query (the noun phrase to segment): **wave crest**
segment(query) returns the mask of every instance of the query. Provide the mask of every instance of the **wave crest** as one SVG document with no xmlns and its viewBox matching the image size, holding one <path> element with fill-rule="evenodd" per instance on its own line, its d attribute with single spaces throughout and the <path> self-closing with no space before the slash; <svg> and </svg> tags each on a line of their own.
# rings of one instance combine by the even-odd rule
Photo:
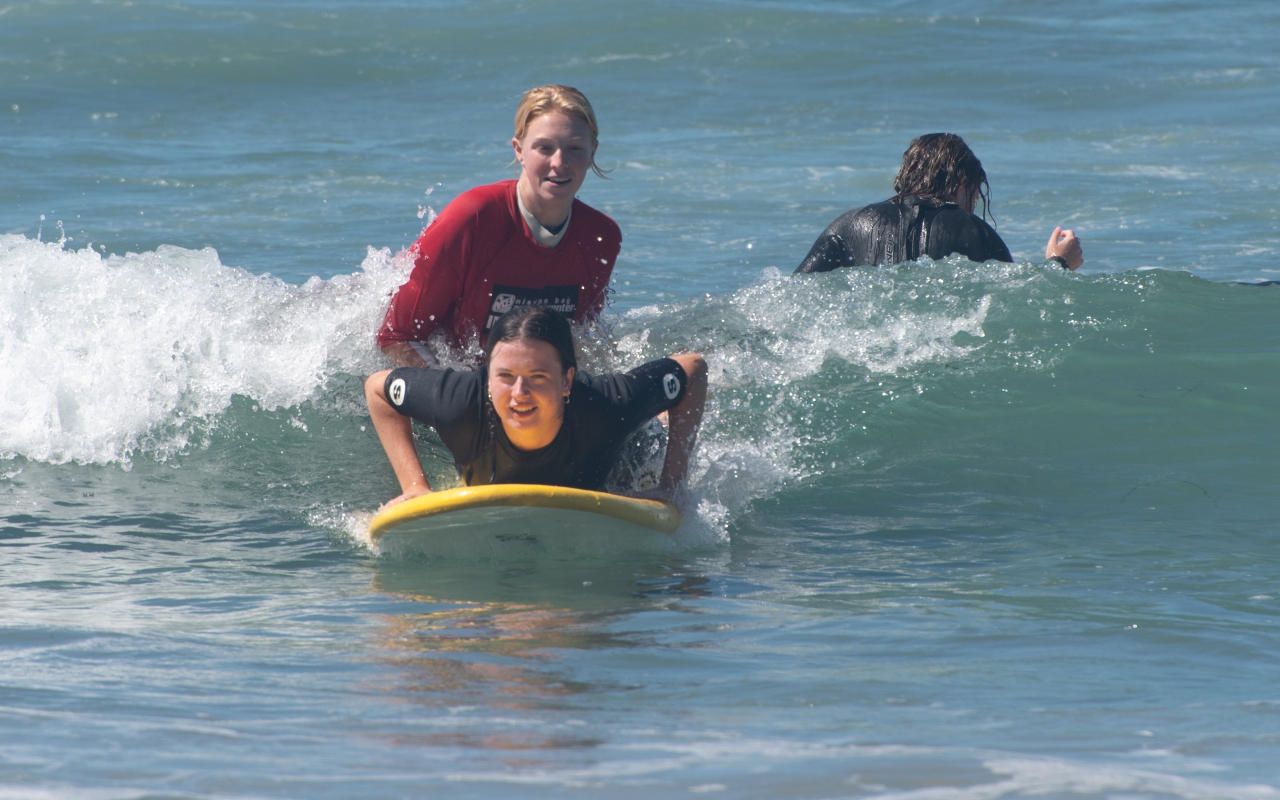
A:
<svg viewBox="0 0 1280 800">
<path fill-rule="evenodd" d="M 192 250 L 164 245 L 149 253 L 104 257 L 90 249 L 66 250 L 63 245 L 7 235 L 0 240 L 0 455 L 54 463 L 128 463 L 140 447 L 163 458 L 184 448 L 241 394 L 265 408 L 289 407 L 309 399 L 335 373 L 368 371 L 377 361 L 372 336 L 389 292 L 403 280 L 410 266 L 405 256 L 371 248 L 360 273 L 295 285 L 221 264 L 214 249 Z"/>
</svg>

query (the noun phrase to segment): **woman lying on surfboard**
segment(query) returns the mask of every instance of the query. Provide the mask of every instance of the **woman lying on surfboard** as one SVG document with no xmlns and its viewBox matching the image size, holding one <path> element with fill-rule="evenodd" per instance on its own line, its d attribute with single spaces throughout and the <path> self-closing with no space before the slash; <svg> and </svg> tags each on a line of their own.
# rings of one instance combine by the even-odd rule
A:
<svg viewBox="0 0 1280 800">
<path fill-rule="evenodd" d="M 647 495 L 669 501 L 683 483 L 701 419 L 707 390 L 706 361 L 697 353 L 684 353 L 647 363 L 625 373 L 591 376 L 578 371 L 571 329 L 564 315 L 547 307 L 521 306 L 501 317 L 492 328 L 485 348 L 486 364 L 480 371 L 406 367 L 375 373 L 365 383 L 369 413 L 403 491 L 387 506 L 433 491 L 422 469 L 412 435 L 412 418 L 434 427 L 452 454 L 463 482 L 468 486 L 511 483 L 544 484 L 601 491 L 628 437 L 654 416 L 669 410 L 668 447 L 658 488 Z"/>
</svg>

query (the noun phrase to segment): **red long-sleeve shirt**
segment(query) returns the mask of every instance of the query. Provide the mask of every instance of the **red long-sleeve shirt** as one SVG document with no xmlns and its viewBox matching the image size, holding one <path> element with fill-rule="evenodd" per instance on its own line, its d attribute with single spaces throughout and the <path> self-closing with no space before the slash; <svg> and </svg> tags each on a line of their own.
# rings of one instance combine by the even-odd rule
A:
<svg viewBox="0 0 1280 800">
<path fill-rule="evenodd" d="M 452 346 L 464 345 L 473 333 L 478 333 L 482 342 L 495 319 L 516 305 L 549 305 L 578 321 L 603 310 L 608 282 L 621 245 L 621 231 L 610 217 L 575 199 L 565 236 L 555 248 L 540 245 L 530 233 L 517 204 L 515 180 L 473 188 L 451 201 L 414 244 L 415 264 L 409 279 L 394 295 L 376 342 L 381 348 L 396 342 L 422 342 L 439 326 L 448 331 Z"/>
</svg>

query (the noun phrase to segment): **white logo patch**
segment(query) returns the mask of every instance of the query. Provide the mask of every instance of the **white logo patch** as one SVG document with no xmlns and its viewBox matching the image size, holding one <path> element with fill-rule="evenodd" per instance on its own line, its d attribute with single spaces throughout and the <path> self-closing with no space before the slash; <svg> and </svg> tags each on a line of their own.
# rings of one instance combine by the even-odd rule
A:
<svg viewBox="0 0 1280 800">
<path fill-rule="evenodd" d="M 514 306 L 516 299 L 515 295 L 503 293 L 496 296 L 493 301 L 492 306 L 492 313 L 499 315 L 509 312 Z"/>
<path fill-rule="evenodd" d="M 679 378 L 674 373 L 667 373 L 663 378 L 663 388 L 667 398 L 673 400 L 679 395 L 681 386 Z"/>
<path fill-rule="evenodd" d="M 395 379 L 390 386 L 389 397 L 390 401 L 396 406 L 400 406 L 404 399 L 406 389 L 406 385 L 404 379 Z"/>
</svg>

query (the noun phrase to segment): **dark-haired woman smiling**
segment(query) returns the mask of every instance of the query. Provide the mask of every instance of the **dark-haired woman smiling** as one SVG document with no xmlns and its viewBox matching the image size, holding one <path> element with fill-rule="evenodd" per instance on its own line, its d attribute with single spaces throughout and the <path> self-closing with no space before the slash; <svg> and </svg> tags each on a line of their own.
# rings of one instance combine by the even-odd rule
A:
<svg viewBox="0 0 1280 800">
<path fill-rule="evenodd" d="M 524 306 L 507 313 L 494 324 L 486 344 L 486 365 L 479 371 L 426 368 L 403 368 L 375 373 L 366 382 L 365 391 L 371 417 L 403 491 L 389 505 L 432 491 L 422 469 L 412 437 L 411 418 L 434 427 L 452 454 L 461 478 L 467 486 L 508 483 L 529 483 L 601 490 L 628 437 L 652 417 L 669 410 L 668 447 L 658 488 L 649 496 L 671 500 L 684 482 L 702 415 L 707 389 L 706 363 L 698 353 L 685 353 L 647 363 L 625 373 L 590 376 L 578 371 L 571 329 L 565 316 L 547 307 Z"/>
</svg>

